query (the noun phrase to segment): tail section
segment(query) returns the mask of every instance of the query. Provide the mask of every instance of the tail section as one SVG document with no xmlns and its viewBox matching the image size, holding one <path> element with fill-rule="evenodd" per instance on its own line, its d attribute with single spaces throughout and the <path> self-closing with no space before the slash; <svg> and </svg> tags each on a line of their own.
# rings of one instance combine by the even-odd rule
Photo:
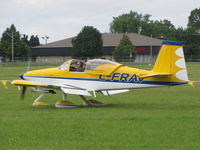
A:
<svg viewBox="0 0 200 150">
<path fill-rule="evenodd" d="M 160 51 L 154 66 L 152 70 L 152 72 L 166 74 L 170 74 L 169 81 L 172 82 L 188 82 L 188 76 L 185 61 L 183 50 L 183 46 L 182 44 L 178 42 L 168 41 L 163 41 Z"/>
</svg>

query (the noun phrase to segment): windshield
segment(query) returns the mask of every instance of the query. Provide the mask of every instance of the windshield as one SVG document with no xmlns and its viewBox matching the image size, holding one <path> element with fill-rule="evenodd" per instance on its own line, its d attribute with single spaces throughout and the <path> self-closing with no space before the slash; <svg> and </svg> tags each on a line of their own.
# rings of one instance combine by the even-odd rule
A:
<svg viewBox="0 0 200 150">
<path fill-rule="evenodd" d="M 61 70 L 67 70 L 69 66 L 70 61 L 68 61 L 64 63 L 58 68 Z"/>
<path fill-rule="evenodd" d="M 85 65 L 85 62 L 81 60 L 79 60 L 73 59 L 75 60 L 70 60 L 62 64 L 59 68 L 61 70 L 67 70 L 75 72 L 84 72 L 84 70 L 96 70 L 94 69 L 100 65 L 105 64 L 115 65 L 117 65 L 120 63 L 113 62 L 108 60 L 100 59 L 92 59 L 87 61 Z"/>
<path fill-rule="evenodd" d="M 118 63 L 107 60 L 99 59 L 95 59 L 91 60 L 88 60 L 86 64 L 85 70 L 93 70 L 98 66 L 102 64 L 106 64 L 117 65 Z"/>
</svg>

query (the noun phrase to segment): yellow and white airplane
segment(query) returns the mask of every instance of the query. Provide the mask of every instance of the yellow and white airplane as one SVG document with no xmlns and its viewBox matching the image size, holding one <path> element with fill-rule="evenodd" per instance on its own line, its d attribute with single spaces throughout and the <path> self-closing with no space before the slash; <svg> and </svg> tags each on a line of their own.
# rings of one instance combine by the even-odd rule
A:
<svg viewBox="0 0 200 150">
<path fill-rule="evenodd" d="M 104 105 L 104 104 L 95 100 L 87 100 L 85 96 L 92 96 L 96 97 L 96 92 L 100 93 L 107 96 L 109 95 L 121 93 L 130 91 L 128 89 L 139 88 L 157 87 L 168 86 L 173 86 L 177 85 L 188 84 L 192 85 L 192 82 L 188 80 L 188 76 L 184 57 L 183 48 L 182 44 L 178 42 L 168 41 L 163 41 L 158 57 L 152 70 L 149 71 L 135 68 L 131 68 L 118 63 L 107 60 L 99 59 L 91 59 L 86 62 L 74 59 L 66 62 L 59 67 L 55 68 L 37 70 L 33 71 L 29 71 L 22 74 L 20 76 L 22 80 L 15 80 L 10 83 L 13 85 L 22 86 L 22 97 L 26 91 L 26 87 L 32 87 L 36 91 L 41 92 L 41 95 L 33 102 L 32 106 L 47 106 L 48 104 L 39 100 L 46 94 L 51 93 L 55 94 L 57 90 L 61 90 L 63 94 L 63 100 L 57 102 L 55 106 L 59 108 L 68 107 L 75 107 L 79 106 L 71 102 L 67 101 L 67 94 L 72 94 L 79 95 L 84 101 L 85 105 L 92 106 L 100 106 Z"/>
</svg>

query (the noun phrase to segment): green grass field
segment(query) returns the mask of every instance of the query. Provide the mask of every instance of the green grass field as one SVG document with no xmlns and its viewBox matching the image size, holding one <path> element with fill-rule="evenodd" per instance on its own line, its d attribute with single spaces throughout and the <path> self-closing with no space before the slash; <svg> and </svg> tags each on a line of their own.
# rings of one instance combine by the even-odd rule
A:
<svg viewBox="0 0 200 150">
<path fill-rule="evenodd" d="M 121 94 L 110 97 L 105 97 L 98 95 L 97 100 L 104 102 L 107 106 L 99 108 L 93 108 L 85 107 L 69 109 L 57 109 L 53 106 L 56 101 L 61 100 L 61 93 L 54 95 L 48 95 L 42 99 L 49 103 L 51 107 L 32 107 L 32 101 L 40 94 L 34 92 L 28 91 L 25 100 L 20 100 L 20 93 L 15 86 L 9 86 L 9 89 L 5 89 L 0 85 L 0 150 L 40 150 L 83 149 L 88 150 L 125 149 L 136 149 L 155 150 L 159 149 L 166 150 L 200 150 L 200 83 L 197 83 L 194 88 L 187 85 L 172 87 L 141 89 L 132 90 L 128 93 Z M 25 71 L 25 66 L 21 65 L 11 66 L 13 65 L 4 65 L 0 67 L 0 80 L 5 79 L 17 79 L 19 74 Z M 187 63 L 190 80 L 200 80 L 200 63 Z M 69 100 L 78 104 L 82 103 L 81 99 L 77 96 L 70 95 Z M 127 64 L 130 66 L 134 66 L 142 68 L 149 68 L 149 65 L 137 65 Z M 30 69 L 38 69 L 50 66 L 39 66 L 35 65 Z"/>
</svg>

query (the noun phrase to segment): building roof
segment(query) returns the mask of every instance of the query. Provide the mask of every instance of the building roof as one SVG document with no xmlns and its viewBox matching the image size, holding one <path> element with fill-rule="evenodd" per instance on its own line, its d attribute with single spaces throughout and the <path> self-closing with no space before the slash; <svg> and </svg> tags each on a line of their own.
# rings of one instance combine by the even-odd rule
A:
<svg viewBox="0 0 200 150">
<path fill-rule="evenodd" d="M 127 33 L 128 36 L 130 40 L 133 44 L 133 45 L 138 46 L 147 46 L 152 45 L 157 46 L 161 45 L 162 41 L 162 40 L 154 38 L 153 38 L 146 36 L 133 33 Z M 103 33 L 102 35 L 103 43 L 103 47 L 114 47 L 118 45 L 123 36 L 123 33 Z M 48 44 L 35 47 L 33 48 L 45 48 L 66 47 L 72 47 L 72 43 L 71 42 L 73 38 L 72 36 L 71 38 L 69 38 L 61 40 L 54 42 L 48 43 Z"/>
</svg>

